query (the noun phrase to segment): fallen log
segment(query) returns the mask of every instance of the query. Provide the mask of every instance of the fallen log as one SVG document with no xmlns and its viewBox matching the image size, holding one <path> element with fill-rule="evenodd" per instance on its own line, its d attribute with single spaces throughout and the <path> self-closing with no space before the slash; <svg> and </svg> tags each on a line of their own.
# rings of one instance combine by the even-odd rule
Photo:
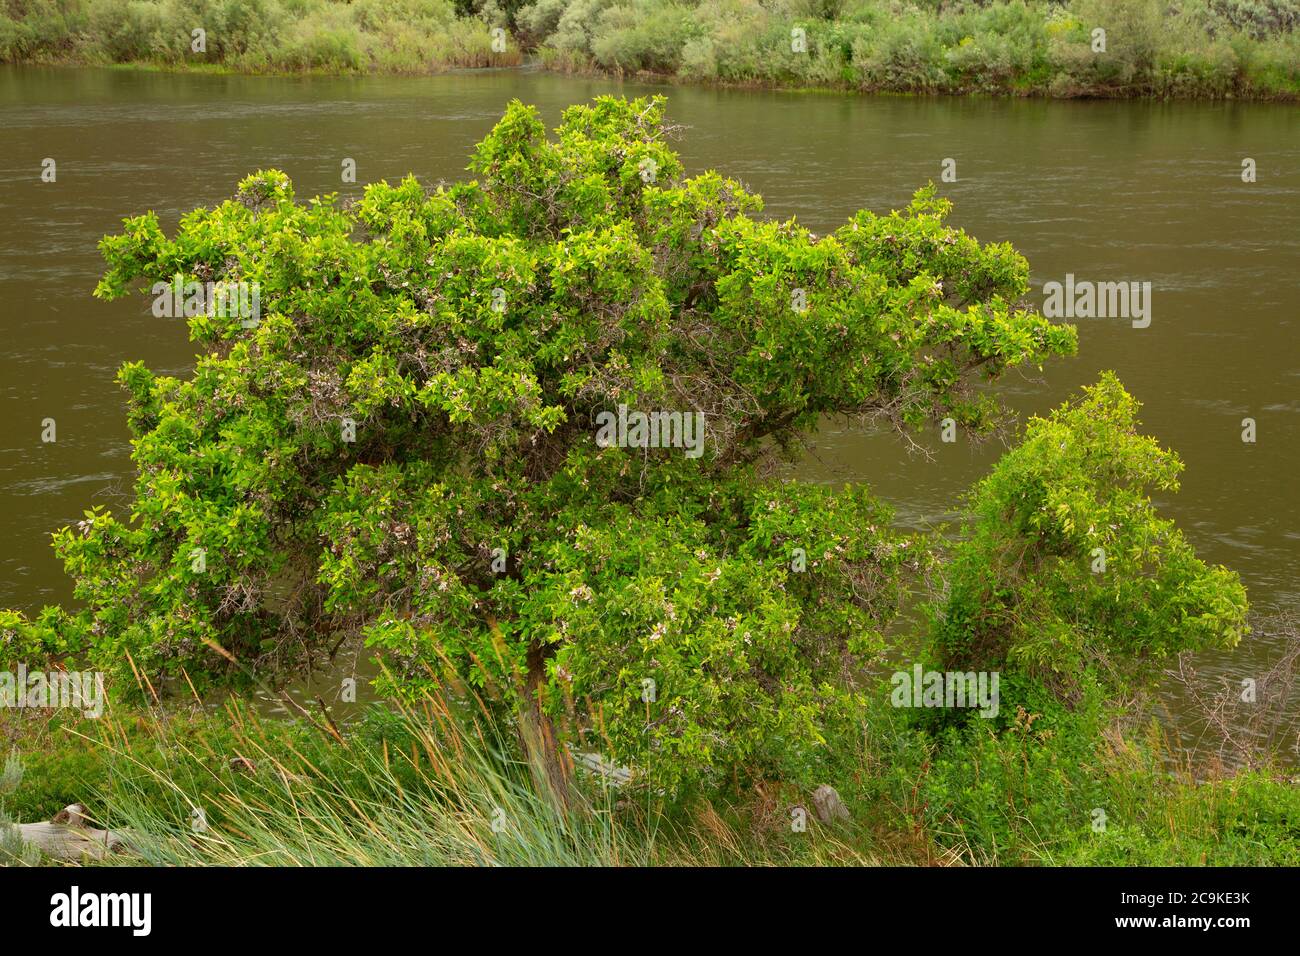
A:
<svg viewBox="0 0 1300 956">
<path fill-rule="evenodd" d="M 67 861 L 102 860 L 111 854 L 126 849 L 128 837 L 124 831 L 103 830 L 90 826 L 85 806 L 73 803 L 61 811 L 49 822 L 14 824 L 23 842 L 39 849 L 49 857 Z"/>
</svg>

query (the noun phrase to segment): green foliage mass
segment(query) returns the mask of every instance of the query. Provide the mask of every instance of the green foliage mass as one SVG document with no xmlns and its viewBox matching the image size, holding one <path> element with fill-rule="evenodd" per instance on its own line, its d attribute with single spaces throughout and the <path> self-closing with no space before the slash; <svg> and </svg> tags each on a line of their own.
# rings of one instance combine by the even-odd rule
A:
<svg viewBox="0 0 1300 956">
<path fill-rule="evenodd" d="M 194 315 L 188 328 L 203 352 L 190 379 L 156 375 L 137 363 L 122 368 L 139 479 L 129 516 L 96 509 L 55 537 L 83 607 L 6 623 L 7 652 L 87 650 L 99 665 L 159 687 L 182 672 L 199 686 L 304 666 L 355 632 L 386 654 L 392 692 L 413 694 L 440 680 L 484 689 L 517 712 L 536 705 L 574 742 L 636 766 L 655 787 L 677 788 L 749 767 L 803 772 L 817 761 L 829 728 L 853 707 L 852 677 L 879 652 L 905 575 L 927 561 L 921 541 L 888 530 L 889 512 L 859 488 L 837 492 L 772 479 L 773 467 L 828 415 L 876 418 L 907 429 L 950 414 L 975 432 L 996 426 L 1001 412 L 974 384 L 1075 349 L 1075 332 L 1014 305 L 1027 288 L 1027 263 L 1007 245 L 983 245 L 943 223 L 949 205 L 925 188 L 907 209 L 884 217 L 861 211 L 832 236 L 750 217 L 761 201 L 715 171 L 688 178 L 665 138 L 662 101 L 607 98 L 568 109 L 553 141 L 534 110 L 515 102 L 473 155 L 475 180 L 428 191 L 415 180 L 370 185 L 359 203 L 341 206 L 333 195 L 300 202 L 281 172 L 250 175 L 232 200 L 187 214 L 171 240 L 150 212 L 101 242 L 108 269 L 95 293 L 109 299 L 172 280 L 257 283 L 261 324 L 246 329 L 239 315 Z M 704 452 L 597 444 L 597 415 L 619 408 L 703 414 Z"/>
<path fill-rule="evenodd" d="M 521 56 L 512 42 L 504 52 L 493 52 L 490 27 L 497 22 L 492 16 L 464 16 L 449 0 L 140 0 L 8 0 L 0 5 L 0 62 L 71 60 L 95 64 L 129 62 L 181 67 L 219 67 L 250 72 L 287 71 L 427 73 L 449 68 L 515 64 Z M 205 30 L 204 50 L 193 50 L 193 29 Z"/>
<path fill-rule="evenodd" d="M 989 726 L 998 722 L 974 720 L 933 735 L 918 730 L 890 737 L 880 725 L 872 741 L 881 748 L 879 778 L 866 783 L 867 797 L 898 808 L 892 826 L 924 828 L 939 845 L 968 862 L 987 865 L 1186 866 L 1295 865 L 1300 859 L 1300 790 L 1294 777 L 1274 771 L 1217 772 L 1205 766 L 1188 767 L 1156 730 L 1132 735 L 1116 731 L 1114 707 L 1103 705 L 1095 687 L 1069 712 L 1036 713 L 1012 707 L 1006 726 Z"/>
<path fill-rule="evenodd" d="M 1085 682 L 1095 681 L 1112 694 L 1143 678 L 1180 651 L 1213 646 L 1234 647 L 1246 632 L 1246 592 L 1235 572 L 1205 565 L 1172 522 L 1157 515 L 1149 494 L 1176 491 L 1182 464 L 1177 455 L 1137 432 L 1137 403 L 1110 372 L 1080 400 L 1063 405 L 1046 418 L 1032 418 L 1021 441 L 971 493 L 965 535 L 948 566 L 949 592 L 933 624 L 937 649 L 947 664 L 958 670 L 1002 670 L 1040 680 L 1066 701 L 1079 698 Z"/>
<path fill-rule="evenodd" d="M 538 44 L 544 61 L 562 69 L 669 74 L 700 81 L 920 92 L 986 92 L 1064 96 L 1295 96 L 1300 90 L 1300 4 L 1295 0 L 1074 0 L 1058 3 L 1039 0 L 988 0 L 938 3 L 871 0 L 536 0 L 519 11 L 515 19 L 525 36 Z M 1105 49 L 1094 49 L 1095 29 L 1106 31 Z"/>
<path fill-rule="evenodd" d="M 426 73 L 450 68 L 517 65 L 528 48 L 554 68 L 620 74 L 645 71 L 697 81 L 867 90 L 1067 96 L 1257 97 L 1295 99 L 1300 90 L 1300 0 L 950 0 L 575 0 L 8 0 L 0 5 L 0 62 L 144 63 L 176 68 L 216 68 L 253 72 Z M 207 50 L 196 54 L 189 44 L 196 25 L 208 30 Z M 493 50 L 491 28 L 509 29 L 506 50 Z M 1093 30 L 1106 30 L 1105 50 L 1094 49 Z M 802 30 L 803 50 L 791 48 L 794 30 Z"/>
</svg>

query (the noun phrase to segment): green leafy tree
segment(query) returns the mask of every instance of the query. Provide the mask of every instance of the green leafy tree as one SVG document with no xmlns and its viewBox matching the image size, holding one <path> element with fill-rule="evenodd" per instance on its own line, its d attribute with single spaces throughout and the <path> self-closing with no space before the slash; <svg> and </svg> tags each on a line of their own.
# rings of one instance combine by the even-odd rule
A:
<svg viewBox="0 0 1300 956">
<path fill-rule="evenodd" d="M 1022 440 L 972 492 L 965 534 L 948 568 L 949 592 L 933 623 L 939 650 L 947 665 L 956 670 L 1009 671 L 1067 703 L 1079 702 L 1091 688 L 1111 695 L 1155 676 L 1160 665 L 1178 652 L 1209 647 L 1233 647 L 1248 630 L 1246 592 L 1236 573 L 1201 561 L 1173 522 L 1158 515 L 1149 494 L 1176 491 L 1182 464 L 1177 455 L 1137 431 L 1139 403 L 1125 391 L 1113 373 L 1106 373 L 1083 397 L 1029 423 Z"/>
<path fill-rule="evenodd" d="M 197 684 L 309 665 L 350 634 L 359 634 L 388 661 L 387 693 L 415 694 L 433 682 L 480 691 L 536 731 L 558 768 L 562 741 L 629 763 L 646 784 L 673 790 L 739 771 L 799 774 L 815 764 L 831 726 L 854 708 L 853 676 L 883 648 L 882 630 L 896 612 L 901 577 L 927 560 L 922 542 L 888 530 L 889 512 L 858 487 L 839 491 L 777 480 L 775 469 L 827 415 L 873 418 L 905 430 L 950 415 L 975 433 L 996 427 L 1002 412 L 973 386 L 1008 369 L 1074 351 L 1075 333 L 1015 304 L 1027 289 L 1027 264 L 1009 245 L 983 245 L 944 223 L 949 204 L 925 188 L 907 209 L 883 217 L 861 211 L 833 235 L 818 236 L 797 224 L 752 218 L 762 201 L 716 171 L 688 177 L 666 139 L 662 100 L 605 98 L 567 110 L 553 140 L 534 110 L 515 101 L 472 157 L 475 180 L 428 191 L 415 180 L 370 185 L 355 204 L 327 196 L 300 203 L 282 172 L 260 172 L 244 180 L 233 200 L 186 215 L 170 240 L 150 212 L 101 242 L 108 269 L 95 294 L 111 299 L 162 281 L 257 283 L 262 311 L 256 327 L 218 310 L 189 318 L 190 335 L 204 350 L 189 379 L 156 375 L 137 363 L 122 368 L 139 479 L 129 516 L 96 509 L 55 538 L 84 607 L 29 623 L 10 616 L 5 634 L 14 647 L 87 648 L 96 661 L 159 686 L 182 671 Z M 703 452 L 598 442 L 602 414 L 620 410 L 703 416 Z"/>
</svg>

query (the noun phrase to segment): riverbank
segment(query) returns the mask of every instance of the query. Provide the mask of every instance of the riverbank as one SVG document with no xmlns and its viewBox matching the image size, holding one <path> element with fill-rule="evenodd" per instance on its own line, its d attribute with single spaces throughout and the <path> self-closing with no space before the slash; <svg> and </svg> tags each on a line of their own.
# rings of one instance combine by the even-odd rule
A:
<svg viewBox="0 0 1300 956">
<path fill-rule="evenodd" d="M 92 66 L 124 65 L 175 70 L 221 70 L 240 73 L 429 74 L 453 69 L 519 65 L 524 59 L 516 42 L 481 18 L 460 15 L 448 0 L 359 0 L 355 4 L 323 0 L 259 0 L 249 3 L 233 0 L 211 3 L 182 0 L 67 0 L 57 5 L 39 0 L 16 0 L 0 7 L 0 62 Z"/>
<path fill-rule="evenodd" d="M 430 699 L 412 710 L 377 706 L 336 738 L 324 722 L 265 720 L 237 702 L 224 711 L 114 707 L 101 722 L 50 712 L 1 712 L 0 863 L 56 863 L 18 845 L 7 823 L 49 820 L 70 803 L 84 804 L 93 825 L 122 831 L 128 847 L 99 862 L 111 865 L 552 865 L 556 866 L 879 865 L 1279 865 L 1300 865 L 1295 829 L 1300 787 L 1276 770 L 1170 770 L 1158 732 L 1111 724 L 1100 733 L 1087 718 L 1060 723 L 1025 714 L 1013 732 L 930 735 L 885 705 L 862 713 L 862 735 L 845 747 L 834 783 L 848 818 L 820 820 L 811 794 L 773 780 L 746 791 L 675 803 L 625 798 L 620 789 L 578 772 L 567 808 L 561 808 L 505 736 Z"/>
<path fill-rule="evenodd" d="M 1274 0 L 1253 4 L 1224 0 L 1180 0 L 1161 6 L 1147 0 L 1091 0 L 926 4 L 863 0 L 788 3 L 775 0 L 705 0 L 691 5 L 669 0 L 476 0 L 381 0 L 236 3 L 200 4 L 184 0 L 72 0 L 60 5 L 19 0 L 0 10 L 0 62 L 99 65 L 119 64 L 170 69 L 218 69 L 249 73 L 423 74 L 461 68 L 518 66 L 529 53 L 550 70 L 740 87 L 816 89 L 877 93 L 984 94 L 1012 96 L 1296 100 L 1300 94 L 1300 0 Z"/>
</svg>

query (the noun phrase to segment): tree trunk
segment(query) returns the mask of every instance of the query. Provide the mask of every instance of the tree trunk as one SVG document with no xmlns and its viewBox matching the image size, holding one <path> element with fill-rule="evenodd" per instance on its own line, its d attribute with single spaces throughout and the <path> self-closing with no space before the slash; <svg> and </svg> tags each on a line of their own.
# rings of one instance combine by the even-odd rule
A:
<svg viewBox="0 0 1300 956">
<path fill-rule="evenodd" d="M 523 746 L 535 775 L 547 790 L 559 808 L 565 810 L 570 808 L 572 799 L 571 784 L 571 762 L 560 744 L 553 721 L 542 709 L 542 696 L 545 686 L 545 659 L 541 646 L 533 643 L 528 650 L 524 694 L 520 710 L 520 727 Z"/>
</svg>

